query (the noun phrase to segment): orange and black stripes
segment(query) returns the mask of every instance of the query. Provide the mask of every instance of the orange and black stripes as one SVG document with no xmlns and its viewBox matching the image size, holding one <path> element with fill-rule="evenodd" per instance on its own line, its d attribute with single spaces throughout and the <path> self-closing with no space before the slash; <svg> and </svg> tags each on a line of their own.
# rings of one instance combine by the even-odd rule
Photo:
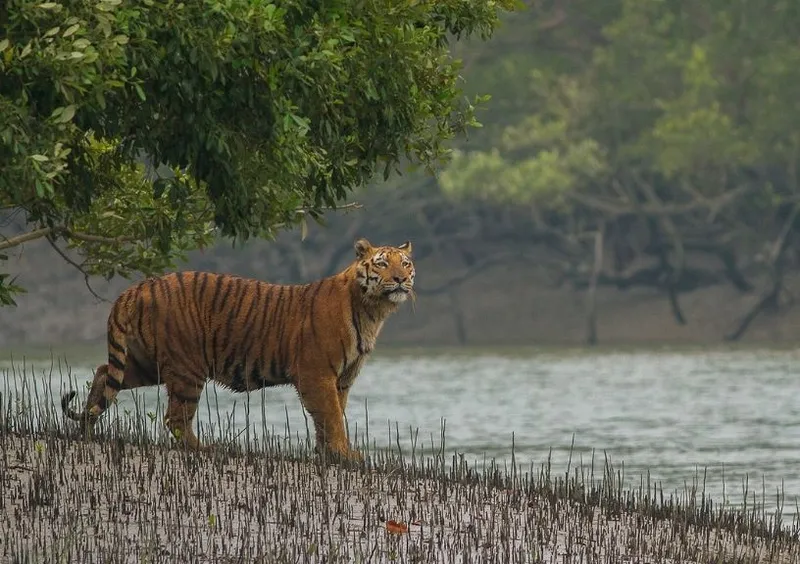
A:
<svg viewBox="0 0 800 564">
<path fill-rule="evenodd" d="M 165 420 L 170 429 L 192 447 L 200 446 L 190 427 L 207 379 L 212 379 L 238 393 L 289 383 L 297 388 L 304 406 L 313 415 L 320 443 L 339 453 L 349 452 L 341 422 L 348 389 L 374 345 L 385 318 L 412 292 L 414 276 L 410 244 L 394 247 L 373 247 L 363 240 L 356 242 L 357 259 L 339 274 L 303 285 L 275 285 L 227 274 L 203 272 L 179 272 L 145 280 L 123 291 L 112 307 L 108 320 L 108 360 L 96 372 L 84 413 L 76 414 L 67 407 L 74 393 L 62 397 L 62 409 L 70 417 L 90 424 L 99 417 L 120 390 L 165 383 L 169 400 Z"/>
</svg>

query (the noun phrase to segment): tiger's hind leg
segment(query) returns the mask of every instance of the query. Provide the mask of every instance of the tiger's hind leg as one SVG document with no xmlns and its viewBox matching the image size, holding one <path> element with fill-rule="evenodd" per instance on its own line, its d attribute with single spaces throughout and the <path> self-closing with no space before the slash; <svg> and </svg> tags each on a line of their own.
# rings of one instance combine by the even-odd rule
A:
<svg viewBox="0 0 800 564">
<path fill-rule="evenodd" d="M 201 450 L 205 448 L 199 441 L 192 428 L 192 424 L 205 383 L 199 379 L 193 387 L 175 383 L 175 376 L 172 375 L 166 379 L 167 384 L 168 404 L 165 416 L 164 423 L 176 439 L 183 442 L 187 447 L 193 450 Z"/>
<path fill-rule="evenodd" d="M 101 393 L 90 394 L 85 412 L 91 424 L 98 419 L 115 399 L 118 393 L 122 389 L 127 361 L 125 335 L 116 330 L 113 335 L 110 328 L 109 334 L 108 363 L 106 367 L 104 383 Z"/>
<path fill-rule="evenodd" d="M 76 394 L 75 390 L 62 395 L 62 409 L 68 418 L 81 422 L 81 432 L 85 434 L 91 430 L 99 416 L 92 416 L 93 407 L 100 405 L 103 400 L 108 380 L 108 364 L 103 364 L 96 369 L 86 401 L 83 413 L 77 413 L 69 408 L 69 404 Z M 125 367 L 123 383 L 121 388 L 126 390 L 159 384 L 158 374 L 145 368 L 131 358 Z"/>
<path fill-rule="evenodd" d="M 157 369 L 145 368 L 135 357 L 129 356 L 125 367 L 123 380 L 121 390 L 129 390 L 144 387 L 158 385 L 161 383 L 160 377 Z"/>
<path fill-rule="evenodd" d="M 108 369 L 108 364 L 103 364 L 98 366 L 94 374 L 90 389 L 83 412 L 77 413 L 69 407 L 69 404 L 76 395 L 76 391 L 72 390 L 62 395 L 61 404 L 62 410 L 67 417 L 80 423 L 81 433 L 85 434 L 90 431 L 96 421 L 96 417 L 93 417 L 90 412 L 91 407 L 97 404 L 102 397 L 106 384 Z"/>
</svg>

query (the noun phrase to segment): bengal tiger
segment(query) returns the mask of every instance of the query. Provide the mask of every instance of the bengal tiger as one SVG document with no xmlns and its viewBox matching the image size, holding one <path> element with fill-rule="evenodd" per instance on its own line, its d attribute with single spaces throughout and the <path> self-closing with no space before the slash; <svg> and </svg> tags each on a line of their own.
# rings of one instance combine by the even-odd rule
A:
<svg viewBox="0 0 800 564">
<path fill-rule="evenodd" d="M 412 244 L 373 247 L 365 238 L 355 241 L 356 259 L 340 273 L 303 285 L 279 285 L 232 275 L 203 272 L 180 272 L 147 279 L 130 287 L 117 298 L 110 311 L 107 328 L 108 362 L 97 368 L 83 413 L 78 414 L 68 407 L 76 392 L 65 393 L 61 400 L 62 411 L 88 432 L 120 390 L 165 384 L 168 398 L 164 422 L 174 437 L 192 449 L 204 449 L 191 427 L 205 383 L 211 379 L 239 393 L 279 385 L 293 385 L 314 423 L 317 449 L 347 459 L 362 459 L 360 453 L 349 446 L 343 419 L 349 391 L 371 351 L 386 319 L 414 292 L 415 270 L 411 257 Z"/>
</svg>

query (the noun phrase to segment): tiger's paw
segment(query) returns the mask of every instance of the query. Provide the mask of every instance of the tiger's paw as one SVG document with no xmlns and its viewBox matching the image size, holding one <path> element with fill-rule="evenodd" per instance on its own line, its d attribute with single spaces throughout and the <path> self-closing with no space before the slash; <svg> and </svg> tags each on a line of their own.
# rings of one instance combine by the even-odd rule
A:
<svg viewBox="0 0 800 564">
<path fill-rule="evenodd" d="M 361 466 L 364 462 L 364 457 L 359 451 L 348 447 L 341 449 L 334 449 L 330 447 L 321 449 L 317 446 L 315 451 L 321 461 L 346 467 L 355 466 Z"/>
<path fill-rule="evenodd" d="M 355 449 L 349 448 L 344 456 L 347 460 L 355 463 L 359 463 L 359 464 L 364 462 L 364 457 L 361 452 Z"/>
</svg>

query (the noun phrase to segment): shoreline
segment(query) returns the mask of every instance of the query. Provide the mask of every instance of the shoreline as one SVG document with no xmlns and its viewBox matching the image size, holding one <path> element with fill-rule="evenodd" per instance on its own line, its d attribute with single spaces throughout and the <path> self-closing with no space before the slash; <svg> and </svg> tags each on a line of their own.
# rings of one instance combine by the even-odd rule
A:
<svg viewBox="0 0 800 564">
<path fill-rule="evenodd" d="M 502 264 L 479 272 L 448 292 L 426 293 L 422 287 L 416 308 L 401 308 L 381 332 L 380 346 L 412 347 L 429 345 L 478 347 L 511 345 L 586 346 L 587 317 L 585 292 L 555 285 L 536 264 Z M 676 321 L 666 296 L 656 288 L 633 288 L 621 290 L 611 286 L 598 287 L 596 295 L 597 337 L 602 346 L 658 346 L 662 344 L 712 346 L 726 343 L 725 336 L 730 334 L 769 288 L 769 280 L 757 279 L 754 292 L 742 293 L 723 283 L 680 294 L 680 301 L 686 324 Z M 105 335 L 109 304 L 98 302 L 86 289 L 82 278 L 73 276 L 69 265 L 49 262 L 39 263 L 42 256 L 33 251 L 11 269 L 25 279 L 29 293 L 19 299 L 17 308 L 3 308 L 7 323 L 0 330 L 0 342 L 4 348 L 34 343 L 42 344 L 69 341 L 102 341 Z M 739 342 L 756 345 L 794 344 L 800 321 L 800 309 L 787 302 L 777 311 L 766 311 L 757 316 Z M 463 272 L 464 266 L 448 265 L 444 256 L 431 256 L 418 264 L 418 270 L 426 272 L 425 285 L 431 290 L 444 284 L 453 268 Z M 106 299 L 112 300 L 132 282 L 115 277 L 112 281 L 93 280 L 93 287 Z M 290 280 L 277 264 L 264 268 L 260 278 L 300 283 L 315 277 Z M 244 265 L 218 263 L 213 270 L 253 276 L 257 274 Z M 789 294 L 800 289 L 800 274 L 789 274 L 785 281 Z M 176 269 L 183 270 L 199 266 L 190 261 Z M 39 265 L 45 267 L 50 276 L 42 278 Z"/>
<path fill-rule="evenodd" d="M 410 463 L 383 452 L 374 453 L 371 465 L 351 469 L 321 464 L 302 446 L 274 438 L 247 451 L 222 441 L 209 453 L 186 453 L 179 448 L 113 432 L 92 442 L 70 438 L 58 429 L 26 430 L 7 418 L 0 425 L 0 499 L 7 518 L 0 522 L 3 561 L 148 562 L 170 560 L 202 562 L 461 562 L 721 562 L 800 562 L 800 541 L 797 530 L 778 530 L 775 521 L 739 510 L 719 509 L 699 496 L 687 500 L 659 499 L 658 492 L 621 490 L 610 468 L 599 481 L 575 469 L 571 476 L 551 476 L 547 467 L 533 474 L 506 471 L 503 467 L 474 472 L 456 456 L 449 465 L 440 457 L 424 457 Z"/>
<path fill-rule="evenodd" d="M 404 356 L 422 353 L 433 355 L 473 356 L 489 354 L 517 356 L 556 355 L 585 356 L 624 354 L 663 354 L 674 353 L 687 354 L 712 352 L 717 353 L 730 353 L 760 351 L 770 351 L 783 352 L 800 350 L 798 341 L 779 341 L 758 342 L 750 341 L 705 343 L 693 342 L 633 342 L 601 343 L 591 346 L 566 342 L 547 344 L 506 344 L 494 343 L 462 345 L 448 344 L 399 343 L 395 342 L 379 343 L 371 356 Z M 33 343 L 27 345 L 11 344 L 0 347 L 0 362 L 21 361 L 27 357 L 38 358 L 66 359 L 66 355 L 91 358 L 98 364 L 102 363 L 107 353 L 107 344 L 104 338 L 71 342 L 65 341 L 57 344 Z"/>
</svg>

